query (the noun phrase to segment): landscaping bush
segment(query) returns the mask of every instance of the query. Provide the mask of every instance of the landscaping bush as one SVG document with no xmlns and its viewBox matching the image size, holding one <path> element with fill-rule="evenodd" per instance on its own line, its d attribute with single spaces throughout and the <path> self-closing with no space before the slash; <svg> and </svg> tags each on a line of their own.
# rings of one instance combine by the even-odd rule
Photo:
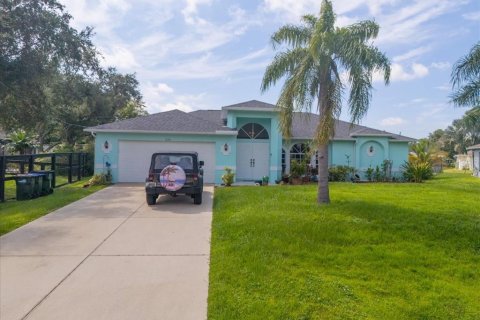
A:
<svg viewBox="0 0 480 320">
<path fill-rule="evenodd" d="M 306 163 L 303 161 L 292 160 L 291 162 L 290 169 L 290 174 L 292 178 L 298 178 L 304 175 L 305 175 L 307 167 Z"/>
<path fill-rule="evenodd" d="M 223 183 L 226 185 L 224 186 L 230 186 L 233 184 L 234 180 L 234 178 L 235 174 L 234 174 L 232 169 L 228 167 L 225 167 L 224 170 L 225 170 L 225 174 L 223 174 L 221 178 Z"/>
<path fill-rule="evenodd" d="M 329 181 L 347 181 L 350 174 L 354 175 L 355 171 L 355 168 L 347 166 L 333 166 L 328 169 L 329 175 Z"/>
<path fill-rule="evenodd" d="M 433 171 L 431 163 L 427 161 L 409 161 L 402 165 L 403 172 L 403 176 L 406 181 L 419 183 L 432 178 L 433 176 Z"/>
<path fill-rule="evenodd" d="M 109 174 L 100 173 L 102 174 L 96 174 L 89 180 L 89 184 L 90 186 L 101 185 L 107 185 L 111 183 L 111 176 L 109 176 Z"/>
</svg>

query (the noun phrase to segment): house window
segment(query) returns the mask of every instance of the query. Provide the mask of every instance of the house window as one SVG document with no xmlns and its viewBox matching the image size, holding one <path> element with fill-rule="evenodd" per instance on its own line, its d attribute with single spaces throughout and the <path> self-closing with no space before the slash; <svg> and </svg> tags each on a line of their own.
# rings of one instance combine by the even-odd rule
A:
<svg viewBox="0 0 480 320">
<path fill-rule="evenodd" d="M 238 133 L 237 139 L 269 139 L 269 136 L 267 131 L 262 125 L 255 123 L 249 123 L 243 126 L 242 126 Z"/>
<path fill-rule="evenodd" d="M 369 156 L 373 156 L 375 153 L 375 149 L 373 145 L 370 145 L 367 150 L 367 155 Z"/>
<path fill-rule="evenodd" d="M 298 143 L 298 144 L 293 145 L 290 150 L 290 162 L 295 161 L 301 162 L 305 160 L 307 156 L 309 149 L 307 145 L 302 143 Z"/>
<path fill-rule="evenodd" d="M 284 149 L 282 147 L 282 155 L 281 160 L 282 170 L 282 174 L 284 174 L 286 170 L 286 153 Z"/>
</svg>

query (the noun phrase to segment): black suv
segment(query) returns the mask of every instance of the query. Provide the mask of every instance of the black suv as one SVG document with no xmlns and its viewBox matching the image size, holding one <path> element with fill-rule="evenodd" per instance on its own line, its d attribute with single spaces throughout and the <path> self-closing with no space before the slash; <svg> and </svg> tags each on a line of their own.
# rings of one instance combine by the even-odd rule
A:
<svg viewBox="0 0 480 320">
<path fill-rule="evenodd" d="M 152 155 L 148 178 L 146 180 L 146 200 L 148 205 L 154 205 L 157 199 L 160 194 L 168 194 L 172 196 L 179 194 L 184 194 L 190 196 L 194 199 L 194 204 L 202 204 L 203 181 L 203 161 L 198 161 L 198 153 L 194 152 L 160 152 Z"/>
</svg>

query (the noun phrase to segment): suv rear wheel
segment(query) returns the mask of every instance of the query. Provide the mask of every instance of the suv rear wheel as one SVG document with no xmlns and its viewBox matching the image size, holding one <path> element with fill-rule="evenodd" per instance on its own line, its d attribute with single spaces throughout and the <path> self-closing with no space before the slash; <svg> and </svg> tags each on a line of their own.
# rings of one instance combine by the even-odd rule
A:
<svg viewBox="0 0 480 320">
<path fill-rule="evenodd" d="M 157 197 L 159 196 L 155 195 L 148 195 L 147 193 L 146 198 L 146 200 L 148 205 L 155 205 L 156 203 Z"/>
<path fill-rule="evenodd" d="M 202 203 L 202 193 L 197 193 L 199 194 L 195 194 L 194 197 L 194 204 L 199 205 Z"/>
</svg>

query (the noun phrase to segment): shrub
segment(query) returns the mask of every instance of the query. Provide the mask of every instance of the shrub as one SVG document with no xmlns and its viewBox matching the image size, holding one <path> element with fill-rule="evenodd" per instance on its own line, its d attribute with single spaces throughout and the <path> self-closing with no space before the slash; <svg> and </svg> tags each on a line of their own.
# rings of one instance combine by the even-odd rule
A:
<svg viewBox="0 0 480 320">
<path fill-rule="evenodd" d="M 102 173 L 100 174 L 96 174 L 89 180 L 89 184 L 90 186 L 99 185 L 106 185 L 111 183 L 111 179 L 108 174 Z"/>
<path fill-rule="evenodd" d="M 328 169 L 329 175 L 329 181 L 347 181 L 348 179 L 349 174 L 354 174 L 356 170 L 352 167 L 346 166 L 333 166 Z"/>
<path fill-rule="evenodd" d="M 406 164 L 402 165 L 403 172 L 403 176 L 406 181 L 415 182 L 419 183 L 432 178 L 433 176 L 433 171 L 431 163 L 427 161 L 412 161 L 404 163 Z"/>
<path fill-rule="evenodd" d="M 221 178 L 223 183 L 226 185 L 224 186 L 230 186 L 233 184 L 234 180 L 234 178 L 235 174 L 234 174 L 232 169 L 228 167 L 225 167 L 224 170 L 225 170 L 225 174 L 223 174 Z"/>
<path fill-rule="evenodd" d="M 303 161 L 301 162 L 296 160 L 292 160 L 291 162 L 290 169 L 290 174 L 292 178 L 298 178 L 304 175 L 306 172 L 307 167 L 305 162 Z"/>
<path fill-rule="evenodd" d="M 373 179 L 374 169 L 371 167 L 369 167 L 369 168 L 365 170 L 366 177 L 368 181 L 372 181 Z"/>
</svg>

